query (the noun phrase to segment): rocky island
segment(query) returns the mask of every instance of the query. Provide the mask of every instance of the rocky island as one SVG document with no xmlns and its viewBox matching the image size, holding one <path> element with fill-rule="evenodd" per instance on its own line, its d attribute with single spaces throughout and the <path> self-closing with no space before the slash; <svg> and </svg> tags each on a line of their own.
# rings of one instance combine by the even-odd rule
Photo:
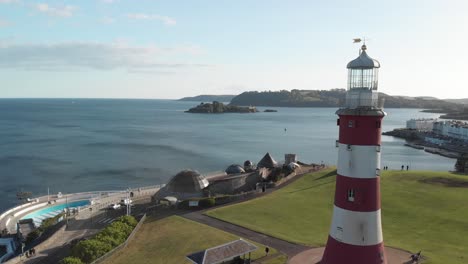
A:
<svg viewBox="0 0 468 264">
<path fill-rule="evenodd" d="M 250 106 L 246 107 L 233 105 L 230 104 L 226 105 L 217 101 L 213 101 L 212 103 L 201 103 L 197 106 L 190 109 L 184 112 L 191 113 L 254 113 L 259 111 L 255 108 L 257 107 Z"/>
</svg>

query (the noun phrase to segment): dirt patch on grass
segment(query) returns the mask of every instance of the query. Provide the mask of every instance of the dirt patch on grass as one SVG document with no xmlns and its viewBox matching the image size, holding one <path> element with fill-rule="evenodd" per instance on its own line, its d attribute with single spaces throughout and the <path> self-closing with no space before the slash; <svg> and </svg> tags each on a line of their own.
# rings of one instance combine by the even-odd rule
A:
<svg viewBox="0 0 468 264">
<path fill-rule="evenodd" d="M 432 178 L 428 178 L 419 180 L 419 182 L 425 183 L 428 184 L 436 184 L 443 185 L 447 187 L 457 187 L 468 188 L 468 181 L 463 181 L 463 180 L 447 178 L 439 177 L 436 177 Z"/>
</svg>

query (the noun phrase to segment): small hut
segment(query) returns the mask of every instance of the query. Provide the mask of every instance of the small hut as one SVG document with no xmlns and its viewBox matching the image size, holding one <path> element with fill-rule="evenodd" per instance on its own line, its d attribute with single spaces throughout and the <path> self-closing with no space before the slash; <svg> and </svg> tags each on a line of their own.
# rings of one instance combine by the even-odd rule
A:
<svg viewBox="0 0 468 264">
<path fill-rule="evenodd" d="M 233 174 L 238 174 L 245 173 L 245 171 L 243 167 L 237 164 L 233 164 L 231 165 L 225 170 L 226 174 L 230 175 Z"/>
<path fill-rule="evenodd" d="M 253 168 L 253 164 L 250 160 L 246 160 L 244 163 L 244 169 L 245 171 L 249 171 Z"/>
<path fill-rule="evenodd" d="M 268 152 L 267 152 L 263 158 L 258 162 L 257 167 L 260 168 L 273 168 L 277 167 L 277 163 Z"/>
<path fill-rule="evenodd" d="M 251 252 L 257 251 L 258 247 L 250 242 L 240 239 L 221 245 L 217 246 L 187 255 L 186 257 L 191 263 L 198 264 L 207 264 L 230 263 L 250 263 L 251 256 Z M 246 253 L 248 255 L 246 258 Z"/>
</svg>

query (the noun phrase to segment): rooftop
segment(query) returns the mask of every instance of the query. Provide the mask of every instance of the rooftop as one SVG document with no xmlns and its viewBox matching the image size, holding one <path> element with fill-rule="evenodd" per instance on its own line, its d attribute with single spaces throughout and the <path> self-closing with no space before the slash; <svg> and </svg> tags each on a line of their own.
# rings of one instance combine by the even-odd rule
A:
<svg viewBox="0 0 468 264">
<path fill-rule="evenodd" d="M 360 54 L 357 58 L 351 61 L 347 64 L 347 68 L 350 69 L 367 69 L 380 68 L 380 63 L 376 60 L 367 55 L 366 50 L 367 49 L 366 45 L 362 45 L 361 49 Z"/>
<path fill-rule="evenodd" d="M 193 263 L 198 264 L 216 264 L 233 259 L 234 258 L 257 250 L 257 246 L 253 244 L 242 239 L 240 239 L 231 242 L 201 251 L 193 253 L 186 257 Z"/>
</svg>

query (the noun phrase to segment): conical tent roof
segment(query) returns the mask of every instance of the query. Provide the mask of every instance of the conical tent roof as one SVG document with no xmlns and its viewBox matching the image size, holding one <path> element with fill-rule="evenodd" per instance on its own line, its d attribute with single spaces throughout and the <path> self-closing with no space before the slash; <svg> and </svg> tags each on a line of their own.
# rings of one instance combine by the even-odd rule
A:
<svg viewBox="0 0 468 264">
<path fill-rule="evenodd" d="M 277 162 L 273 159 L 269 153 L 267 152 L 263 158 L 258 162 L 257 167 L 262 168 L 273 168 L 277 166 Z"/>
<path fill-rule="evenodd" d="M 234 174 L 245 173 L 245 171 L 243 167 L 237 164 L 233 164 L 231 165 L 224 171 L 228 174 Z"/>
<path fill-rule="evenodd" d="M 209 183 L 207 179 L 201 175 L 197 171 L 189 170 L 184 170 L 175 175 L 169 182 L 166 186 L 167 190 L 172 192 L 183 193 L 192 193 L 199 192 L 209 185 Z"/>
</svg>

